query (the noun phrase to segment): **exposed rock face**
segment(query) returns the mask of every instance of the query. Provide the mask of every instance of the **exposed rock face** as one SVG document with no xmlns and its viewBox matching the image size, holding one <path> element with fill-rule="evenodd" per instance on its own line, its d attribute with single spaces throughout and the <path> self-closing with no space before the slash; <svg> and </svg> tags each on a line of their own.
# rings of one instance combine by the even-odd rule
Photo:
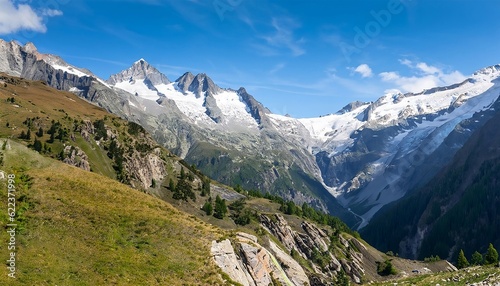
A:
<svg viewBox="0 0 500 286">
<path fill-rule="evenodd" d="M 91 121 L 87 120 L 85 120 L 83 125 L 80 125 L 81 130 L 80 131 L 81 136 L 88 142 L 89 142 L 94 138 L 90 137 L 94 134 L 94 127 Z"/>
<path fill-rule="evenodd" d="M 331 242 L 330 237 L 325 231 L 310 223 L 304 221 L 301 225 L 303 232 L 294 231 L 286 221 L 283 216 L 277 214 L 273 216 L 261 215 L 260 219 L 262 224 L 272 235 L 276 236 L 287 249 L 285 251 L 289 253 L 295 252 L 296 254 L 309 261 L 313 262 L 312 266 L 313 272 L 307 272 L 312 285 L 328 285 L 329 281 L 333 281 L 338 271 L 342 269 L 357 283 L 360 283 L 365 271 L 363 268 L 363 255 L 350 247 L 350 241 L 358 241 L 353 238 L 348 241 L 339 235 L 339 242 L 344 246 L 336 249 L 346 257 L 350 257 L 350 259 L 338 259 L 335 254 L 331 251 Z M 323 255 L 325 265 L 319 265 L 317 261 L 317 255 Z M 364 247 L 359 241 L 360 247 Z"/>
<path fill-rule="evenodd" d="M 151 185 L 153 180 L 157 182 L 161 182 L 167 173 L 165 163 L 161 157 L 161 153 L 160 148 L 156 148 L 156 149 L 152 151 L 145 154 L 141 154 L 140 152 L 134 152 L 134 154 L 127 159 L 126 168 L 128 171 L 130 176 L 139 182 L 141 186 L 133 186 L 135 187 L 139 187 L 144 189 L 148 189 Z"/>
<path fill-rule="evenodd" d="M 271 275 L 272 269 L 271 265 L 272 265 L 268 252 L 264 248 L 255 246 L 245 243 L 240 243 L 241 252 L 243 256 L 243 260 L 248 268 L 251 275 L 257 286 L 262 286 L 272 284 L 272 280 Z"/>
<path fill-rule="evenodd" d="M 216 263 L 232 280 L 241 284 L 245 286 L 254 286 L 256 285 L 249 273 L 237 257 L 233 247 L 228 239 L 219 242 L 213 241 L 212 243 L 211 252 L 214 259 Z"/>
<path fill-rule="evenodd" d="M 233 280 L 243 285 L 249 285 L 262 286 L 275 285 L 274 280 L 283 285 L 290 285 L 303 286 L 310 285 L 307 277 L 304 271 L 299 264 L 270 241 L 272 250 L 270 251 L 258 243 L 256 237 L 252 235 L 244 233 L 238 233 L 234 247 L 228 239 L 220 242 L 213 241 L 211 251 L 216 264 Z M 279 256 L 274 256 L 276 252 Z M 285 270 L 281 266 L 284 265 Z"/>
<path fill-rule="evenodd" d="M 223 114 L 222 113 L 220 109 L 217 105 L 215 98 L 210 94 L 208 94 L 205 98 L 204 106 L 206 107 L 206 114 L 213 120 L 217 123 L 221 122 Z"/>
<path fill-rule="evenodd" d="M 203 96 L 206 91 L 207 95 L 213 95 L 218 93 L 223 90 L 215 84 L 206 74 L 202 73 L 195 76 L 189 72 L 187 72 L 182 76 L 178 79 L 176 81 L 180 89 L 185 92 L 188 91 L 193 92 L 196 96 L 198 98 Z"/>
<path fill-rule="evenodd" d="M 63 151 L 65 156 L 63 160 L 64 163 L 80 168 L 86 171 L 90 171 L 90 165 L 88 161 L 88 157 L 86 153 L 78 147 L 70 146 L 66 146 Z"/>
<path fill-rule="evenodd" d="M 300 264 L 296 261 L 288 254 L 280 248 L 271 240 L 269 240 L 269 251 L 274 254 L 276 258 L 280 263 L 286 274 L 294 285 L 309 285 L 309 278 Z"/>
</svg>

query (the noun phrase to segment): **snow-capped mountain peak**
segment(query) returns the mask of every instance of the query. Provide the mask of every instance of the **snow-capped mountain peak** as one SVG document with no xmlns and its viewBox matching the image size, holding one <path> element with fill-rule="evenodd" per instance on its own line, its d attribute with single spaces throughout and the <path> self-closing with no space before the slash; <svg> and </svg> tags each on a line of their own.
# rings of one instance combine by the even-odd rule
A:
<svg viewBox="0 0 500 286">
<path fill-rule="evenodd" d="M 117 74 L 113 75 L 109 78 L 107 82 L 112 85 L 115 85 L 124 82 L 128 82 L 140 80 L 145 81 L 149 84 L 155 85 L 162 84 L 169 84 L 170 80 L 163 74 L 155 68 L 142 58 L 137 61 L 129 68 Z"/>
<path fill-rule="evenodd" d="M 471 78 L 475 80 L 486 80 L 486 81 L 494 79 L 500 77 L 500 63 L 496 65 L 490 66 L 482 69 L 474 73 Z"/>
<path fill-rule="evenodd" d="M 191 72 L 187 72 L 178 79 L 176 80 L 178 88 L 184 92 L 192 92 L 198 97 L 202 97 L 204 92 L 208 92 L 208 94 L 213 95 L 219 93 L 223 90 L 215 84 L 211 78 L 204 73 L 197 74 L 195 77 Z"/>
</svg>

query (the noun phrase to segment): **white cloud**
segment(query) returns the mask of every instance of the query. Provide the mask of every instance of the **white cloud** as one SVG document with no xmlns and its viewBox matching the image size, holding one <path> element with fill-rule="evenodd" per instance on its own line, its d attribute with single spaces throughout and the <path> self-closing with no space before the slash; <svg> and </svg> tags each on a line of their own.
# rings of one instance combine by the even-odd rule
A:
<svg viewBox="0 0 500 286">
<path fill-rule="evenodd" d="M 360 65 L 354 69 L 354 72 L 356 72 L 360 74 L 363 78 L 368 78 L 373 76 L 373 73 L 371 68 L 366 64 L 362 64 Z"/>
<path fill-rule="evenodd" d="M 420 92 L 426 89 L 441 86 L 445 86 L 461 82 L 466 78 L 463 74 L 458 71 L 446 72 L 439 68 L 423 62 L 414 63 L 408 59 L 404 59 L 399 61 L 403 65 L 410 67 L 414 74 L 410 76 L 403 76 L 398 73 L 393 71 L 380 73 L 379 76 L 383 81 L 396 84 L 397 88 L 404 92 L 414 92 L 412 93 Z"/>
<path fill-rule="evenodd" d="M 383 72 L 378 75 L 382 78 L 383 81 L 393 81 L 398 79 L 399 78 L 400 78 L 399 74 L 398 74 L 395 72 Z"/>
<path fill-rule="evenodd" d="M 9 34 L 24 30 L 44 33 L 47 29 L 43 21 L 43 17 L 50 17 L 62 15 L 62 12 L 58 10 L 47 9 L 37 13 L 28 4 L 22 4 L 16 5 L 10 0 L 0 0 L 0 34 Z"/>
<path fill-rule="evenodd" d="M 427 65 L 426 63 L 422 62 L 416 64 L 416 68 L 417 68 L 423 72 L 423 73 L 428 74 L 438 74 L 442 73 L 442 71 L 436 67 Z"/>
</svg>

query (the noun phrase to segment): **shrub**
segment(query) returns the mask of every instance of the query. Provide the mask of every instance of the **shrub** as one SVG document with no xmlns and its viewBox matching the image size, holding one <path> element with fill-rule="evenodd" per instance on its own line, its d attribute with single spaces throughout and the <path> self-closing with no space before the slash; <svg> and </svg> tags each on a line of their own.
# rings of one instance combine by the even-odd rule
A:
<svg viewBox="0 0 500 286">
<path fill-rule="evenodd" d="M 391 260 L 386 260 L 383 262 L 377 262 L 377 273 L 382 276 L 394 275 L 398 273 L 397 272 L 395 268 L 393 266 Z"/>
</svg>

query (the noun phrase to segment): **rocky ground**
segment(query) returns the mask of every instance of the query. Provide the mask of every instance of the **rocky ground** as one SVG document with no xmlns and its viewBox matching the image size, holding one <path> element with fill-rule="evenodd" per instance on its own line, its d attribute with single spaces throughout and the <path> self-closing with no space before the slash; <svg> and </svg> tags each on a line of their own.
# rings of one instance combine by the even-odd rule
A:
<svg viewBox="0 0 500 286">
<path fill-rule="evenodd" d="M 373 285 L 430 285 L 434 286 L 457 285 L 480 286 L 495 286 L 500 285 L 500 268 L 488 266 L 482 267 L 477 266 L 464 269 L 454 272 L 444 272 L 440 273 L 416 275 L 408 278 L 377 283 L 369 283 Z"/>
</svg>

